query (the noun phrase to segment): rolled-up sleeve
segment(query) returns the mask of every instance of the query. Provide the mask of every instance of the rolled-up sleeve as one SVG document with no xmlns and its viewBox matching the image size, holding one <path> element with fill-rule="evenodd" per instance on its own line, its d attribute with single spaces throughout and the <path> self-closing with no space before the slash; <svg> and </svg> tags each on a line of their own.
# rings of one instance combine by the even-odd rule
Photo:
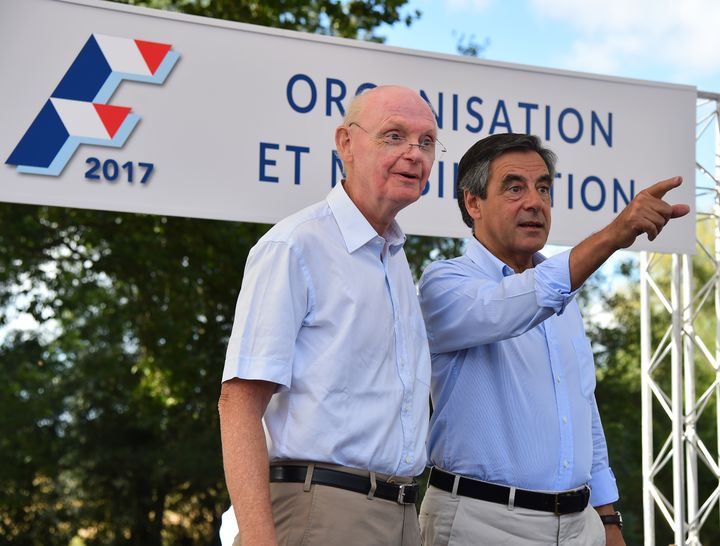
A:
<svg viewBox="0 0 720 546">
<path fill-rule="evenodd" d="M 419 284 L 421 306 L 427 329 L 431 352 L 435 353 L 455 351 L 516 337 L 535 327 L 554 313 L 561 314 L 577 292 L 570 292 L 569 251 L 548 259 L 523 273 L 491 278 L 483 270 L 452 261 L 438 262 L 429 266 L 424 273 Z"/>
<path fill-rule="evenodd" d="M 593 455 L 591 471 L 591 477 L 588 483 L 591 488 L 591 494 L 590 503 L 594 506 L 600 506 L 615 502 L 619 499 L 619 492 L 617 486 L 615 477 L 609 465 L 609 461 L 605 436 L 596 402 L 594 396 L 592 398 L 592 425 L 593 447 Z"/>
<path fill-rule="evenodd" d="M 569 250 L 543 261 L 534 268 L 534 276 L 537 299 L 537 305 L 541 307 L 551 307 L 557 315 L 561 315 L 568 303 L 572 301 L 577 291 L 571 291 L 571 284 L 569 266 Z"/>
</svg>

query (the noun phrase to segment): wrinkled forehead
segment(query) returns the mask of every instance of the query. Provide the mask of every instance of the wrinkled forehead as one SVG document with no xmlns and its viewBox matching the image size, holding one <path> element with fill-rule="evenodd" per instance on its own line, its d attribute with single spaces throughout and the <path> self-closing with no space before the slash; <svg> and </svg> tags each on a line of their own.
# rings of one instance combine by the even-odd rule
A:
<svg viewBox="0 0 720 546">
<path fill-rule="evenodd" d="M 499 182 L 508 177 L 532 181 L 550 179 L 549 170 L 544 160 L 537 152 L 529 150 L 516 150 L 504 152 L 490 162 L 490 179 L 497 179 Z"/>
<path fill-rule="evenodd" d="M 385 92 L 368 97 L 360 113 L 360 119 L 365 123 L 374 127 L 382 127 L 396 125 L 421 132 L 430 131 L 436 131 L 437 127 L 435 116 L 427 103 L 417 93 L 403 90 L 392 92 L 386 89 Z"/>
</svg>

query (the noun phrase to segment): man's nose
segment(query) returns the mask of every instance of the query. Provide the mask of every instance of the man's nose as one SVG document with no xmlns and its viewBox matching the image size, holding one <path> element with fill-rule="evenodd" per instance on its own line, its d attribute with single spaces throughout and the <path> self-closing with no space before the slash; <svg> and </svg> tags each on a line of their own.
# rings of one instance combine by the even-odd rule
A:
<svg viewBox="0 0 720 546">
<path fill-rule="evenodd" d="M 422 150 L 420 144 L 408 143 L 408 146 L 403 155 L 414 161 L 419 161 L 423 159 L 427 156 L 427 153 Z"/>
<path fill-rule="evenodd" d="M 531 188 L 526 197 L 525 206 L 527 209 L 531 209 L 537 211 L 541 209 L 544 203 L 544 198 L 542 194 L 535 188 Z"/>
</svg>

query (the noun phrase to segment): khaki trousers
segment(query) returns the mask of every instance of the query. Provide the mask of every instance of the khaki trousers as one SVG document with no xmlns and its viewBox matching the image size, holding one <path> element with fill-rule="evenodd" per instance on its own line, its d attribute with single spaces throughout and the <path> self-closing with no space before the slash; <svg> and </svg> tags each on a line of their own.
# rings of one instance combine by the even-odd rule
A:
<svg viewBox="0 0 720 546">
<path fill-rule="evenodd" d="M 301 483 L 269 483 L 277 538 L 279 546 L 421 546 L 420 533 L 415 505 L 402 505 L 395 502 L 333 487 L 313 484 L 308 487 Z M 331 465 L 315 465 L 368 476 L 370 473 Z M 239 534 L 232 546 L 253 546 L 241 544 Z M 398 479 L 397 483 L 409 483 L 409 479 Z M 388 477 L 376 474 L 378 480 Z"/>
<path fill-rule="evenodd" d="M 515 507 L 511 510 L 505 505 L 452 494 L 430 485 L 423 500 L 419 518 L 424 546 L 550 546 L 605 546 L 605 529 L 595 509 L 589 506 L 583 512 L 558 516 L 552 513 Z"/>
</svg>

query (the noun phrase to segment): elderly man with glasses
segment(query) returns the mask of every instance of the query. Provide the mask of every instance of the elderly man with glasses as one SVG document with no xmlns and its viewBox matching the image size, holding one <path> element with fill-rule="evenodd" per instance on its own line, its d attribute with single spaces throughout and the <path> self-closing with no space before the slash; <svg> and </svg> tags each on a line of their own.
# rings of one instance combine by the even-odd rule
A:
<svg viewBox="0 0 720 546">
<path fill-rule="evenodd" d="M 398 86 L 372 88 L 354 99 L 334 137 L 347 177 L 323 200 L 279 222 L 253 248 L 248 258 L 225 363 L 219 407 L 226 479 L 239 529 L 234 545 L 417 545 L 420 541 L 415 505 L 417 486 L 412 479 L 424 470 L 430 375 L 430 361 L 425 330 L 410 270 L 403 249 L 405 237 L 395 220 L 396 213 L 420 197 L 433 163 L 438 144 L 436 119 L 429 105 L 415 92 Z"/>
</svg>

